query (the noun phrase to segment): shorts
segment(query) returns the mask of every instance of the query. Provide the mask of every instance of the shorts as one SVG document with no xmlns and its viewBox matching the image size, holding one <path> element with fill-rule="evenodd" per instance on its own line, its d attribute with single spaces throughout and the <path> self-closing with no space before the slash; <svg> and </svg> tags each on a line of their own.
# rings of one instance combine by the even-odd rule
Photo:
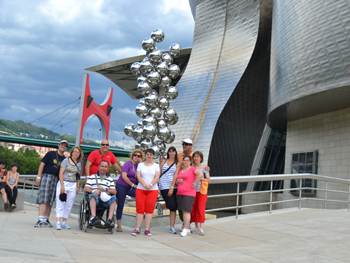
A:
<svg viewBox="0 0 350 263">
<path fill-rule="evenodd" d="M 169 189 L 165 189 L 160 191 L 163 198 L 165 202 L 167 209 L 169 209 L 171 211 L 176 211 L 177 209 L 177 200 L 176 196 L 177 192 L 177 189 L 175 189 L 174 188 L 173 193 L 169 198 L 168 193 Z"/>
<path fill-rule="evenodd" d="M 98 206 L 106 208 L 109 208 L 111 204 L 115 201 L 116 201 L 116 197 L 115 196 L 111 196 L 110 200 L 106 202 L 101 201 L 97 195 L 93 193 L 91 194 L 89 194 L 89 203 L 92 197 L 95 197 L 96 201 L 96 207 Z"/>
<path fill-rule="evenodd" d="M 56 190 L 58 179 L 59 181 L 58 176 L 52 175 L 54 174 L 49 174 L 43 173 L 41 177 L 39 188 L 37 195 L 37 201 L 36 199 L 37 204 L 47 204 L 52 205 L 55 199 Z"/>
<path fill-rule="evenodd" d="M 192 210 L 192 206 L 194 202 L 195 198 L 196 197 L 184 195 L 177 195 L 177 200 L 178 210 L 185 212 L 189 212 L 189 214 Z"/>
<path fill-rule="evenodd" d="M 5 183 L 0 183 L 0 191 L 2 189 L 6 189 L 7 184 Z"/>
</svg>

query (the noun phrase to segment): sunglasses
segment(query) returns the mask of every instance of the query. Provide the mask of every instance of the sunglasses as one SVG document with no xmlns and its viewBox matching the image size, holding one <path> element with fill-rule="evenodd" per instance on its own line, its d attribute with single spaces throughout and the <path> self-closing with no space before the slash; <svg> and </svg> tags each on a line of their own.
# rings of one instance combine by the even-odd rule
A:
<svg viewBox="0 0 350 263">
<path fill-rule="evenodd" d="M 140 158 L 143 156 L 135 154 L 132 156 Z"/>
<path fill-rule="evenodd" d="M 60 144 L 60 145 L 65 147 L 67 148 L 69 147 L 65 144 Z"/>
<path fill-rule="evenodd" d="M 101 146 L 109 146 L 109 144 L 101 144 Z"/>
<path fill-rule="evenodd" d="M 193 145 L 188 143 L 187 143 L 183 142 L 182 145 L 182 146 L 186 146 Z"/>
</svg>

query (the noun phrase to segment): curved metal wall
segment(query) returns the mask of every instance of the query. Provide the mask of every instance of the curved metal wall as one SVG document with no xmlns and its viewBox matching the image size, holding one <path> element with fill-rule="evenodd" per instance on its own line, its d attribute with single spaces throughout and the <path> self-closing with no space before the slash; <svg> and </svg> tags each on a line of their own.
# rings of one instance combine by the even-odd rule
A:
<svg viewBox="0 0 350 263">
<path fill-rule="evenodd" d="M 249 174 L 252 164 L 266 120 L 267 98 L 269 63 L 269 52 L 272 0 L 266 1 L 248 1 L 233 0 L 229 1 L 190 1 L 192 12 L 195 5 L 195 24 L 194 41 L 191 56 L 185 72 L 177 85 L 179 92 L 178 98 L 171 102 L 171 106 L 178 112 L 179 122 L 172 127 L 177 137 L 174 143 L 175 148 L 181 149 L 181 140 L 190 137 L 194 142 L 194 150 L 202 151 L 206 162 L 212 165 L 212 174 L 219 175 Z"/>
<path fill-rule="evenodd" d="M 271 47 L 270 89 L 269 94 L 268 117 L 268 125 L 273 128 L 284 128 L 288 121 L 349 107 L 348 97 L 350 96 L 350 6 L 349 0 L 329 1 L 320 1 L 316 0 L 306 1 L 295 1 L 275 0 L 273 7 L 273 16 Z"/>
</svg>

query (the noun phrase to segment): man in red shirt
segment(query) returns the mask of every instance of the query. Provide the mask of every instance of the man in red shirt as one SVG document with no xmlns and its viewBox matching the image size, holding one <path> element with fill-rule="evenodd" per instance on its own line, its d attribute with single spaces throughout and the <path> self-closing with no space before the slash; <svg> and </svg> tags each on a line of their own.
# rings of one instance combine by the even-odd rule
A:
<svg viewBox="0 0 350 263">
<path fill-rule="evenodd" d="M 99 165 L 102 160 L 108 162 L 108 168 L 107 173 L 111 164 L 120 175 L 122 171 L 120 167 L 117 163 L 117 159 L 112 152 L 109 151 L 109 142 L 106 140 L 102 140 L 100 146 L 101 144 L 101 146 L 100 150 L 96 150 L 91 152 L 87 159 L 85 170 L 86 178 L 91 175 L 96 174 L 99 170 Z"/>
</svg>

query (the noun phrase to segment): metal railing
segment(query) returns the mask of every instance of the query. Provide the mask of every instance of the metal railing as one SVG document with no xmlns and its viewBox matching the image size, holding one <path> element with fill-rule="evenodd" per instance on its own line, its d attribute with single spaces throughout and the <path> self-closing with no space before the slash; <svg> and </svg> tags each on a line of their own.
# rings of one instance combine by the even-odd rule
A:
<svg viewBox="0 0 350 263">
<path fill-rule="evenodd" d="M 236 205 L 234 206 L 211 209 L 206 210 L 207 213 L 226 210 L 235 210 L 236 214 L 236 218 L 238 218 L 239 209 L 247 207 L 262 206 L 269 205 L 269 212 L 272 213 L 273 204 L 278 204 L 292 202 L 298 202 L 298 208 L 301 209 L 302 205 L 302 201 L 311 200 L 324 202 L 324 209 L 327 209 L 327 203 L 331 202 L 342 203 L 347 203 L 347 209 L 350 210 L 350 180 L 314 174 L 306 174 L 292 174 L 270 175 L 235 176 L 222 176 L 218 177 L 212 176 L 211 179 L 210 184 L 228 184 L 237 183 L 237 189 L 236 193 L 221 194 L 215 195 L 208 195 L 208 198 L 230 197 L 235 196 L 236 198 Z M 35 183 L 36 175 L 20 175 L 18 189 L 23 191 L 29 200 L 29 203 L 32 204 L 37 192 L 38 187 Z M 262 191 L 250 191 L 240 192 L 240 184 L 250 182 L 260 182 L 263 181 L 270 181 L 270 190 Z M 269 193 L 269 202 L 250 204 L 239 205 L 240 197 L 245 195 L 260 194 L 264 193 Z M 299 188 L 288 188 L 273 190 L 273 182 L 281 180 L 299 180 Z M 299 191 L 299 195 L 297 198 L 277 201 L 273 201 L 273 193 L 291 191 L 295 191 Z M 321 188 L 303 187 L 302 180 L 305 179 L 312 179 L 326 182 L 325 183 L 325 188 Z M 325 191 L 324 198 L 306 197 L 302 197 L 302 190 L 310 190 Z M 328 192 L 334 192 L 344 194 L 346 194 L 348 200 L 337 200 L 328 198 Z M 329 189 L 328 183 L 336 183 L 348 186 L 348 191 L 344 191 Z M 80 203 L 73 203 L 77 206 Z M 115 180 L 118 178 L 114 177 L 112 178 Z M 80 179 L 84 180 L 85 176 Z"/>
</svg>

